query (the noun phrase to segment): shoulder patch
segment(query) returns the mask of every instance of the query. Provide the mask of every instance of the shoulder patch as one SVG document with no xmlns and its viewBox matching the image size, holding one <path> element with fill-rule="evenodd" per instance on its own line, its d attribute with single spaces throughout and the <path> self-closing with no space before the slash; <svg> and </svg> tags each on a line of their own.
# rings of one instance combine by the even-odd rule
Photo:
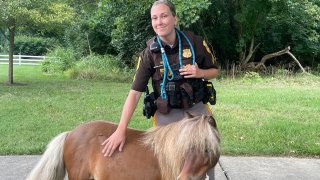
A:
<svg viewBox="0 0 320 180">
<path fill-rule="evenodd" d="M 203 40 L 203 45 L 206 49 L 208 53 L 212 54 L 210 49 L 207 44 L 205 40 Z"/>
<path fill-rule="evenodd" d="M 141 60 L 141 56 L 139 56 L 138 61 L 136 67 L 136 72 L 139 68 Z M 133 78 L 133 83 L 136 79 L 136 73 Z"/>
<path fill-rule="evenodd" d="M 203 40 L 203 46 L 205 47 L 207 51 L 211 56 L 212 63 L 214 64 L 216 60 L 215 56 L 213 55 L 205 40 Z"/>
<path fill-rule="evenodd" d="M 136 70 L 139 68 L 141 60 L 141 56 L 139 56 L 136 68 Z"/>
</svg>

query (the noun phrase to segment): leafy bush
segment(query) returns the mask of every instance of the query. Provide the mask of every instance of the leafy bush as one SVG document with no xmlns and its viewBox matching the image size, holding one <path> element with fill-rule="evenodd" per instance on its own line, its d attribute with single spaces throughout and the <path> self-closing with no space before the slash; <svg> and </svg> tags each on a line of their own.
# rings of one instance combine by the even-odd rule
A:
<svg viewBox="0 0 320 180">
<path fill-rule="evenodd" d="M 81 59 L 74 67 L 68 71 L 68 75 L 72 78 L 79 79 L 88 79 L 105 80 L 120 81 L 125 82 L 132 81 L 132 80 L 134 73 L 134 69 L 131 69 L 124 65 L 120 60 L 113 56 L 109 55 L 101 56 L 95 55 L 91 55 Z"/>
<path fill-rule="evenodd" d="M 67 49 L 59 47 L 55 49 L 47 54 L 47 59 L 42 62 L 42 69 L 44 72 L 51 73 L 60 73 L 65 71 L 73 67 L 76 60 L 74 53 L 71 49 Z"/>
<path fill-rule="evenodd" d="M 14 55 L 15 54 L 33 55 L 37 56 L 40 55 L 44 55 L 50 50 L 54 49 L 58 44 L 58 43 L 55 39 L 49 38 L 38 37 L 24 36 L 16 36 L 15 41 Z"/>
<path fill-rule="evenodd" d="M 286 77 L 294 74 L 293 73 L 293 72 L 289 70 L 280 68 L 281 69 L 277 69 L 274 73 L 274 77 L 279 78 Z"/>
<path fill-rule="evenodd" d="M 258 74 L 260 73 L 254 72 L 248 71 L 250 72 L 247 72 L 245 73 L 243 78 L 241 79 L 245 82 L 262 82 L 263 80 L 263 78 Z"/>
</svg>

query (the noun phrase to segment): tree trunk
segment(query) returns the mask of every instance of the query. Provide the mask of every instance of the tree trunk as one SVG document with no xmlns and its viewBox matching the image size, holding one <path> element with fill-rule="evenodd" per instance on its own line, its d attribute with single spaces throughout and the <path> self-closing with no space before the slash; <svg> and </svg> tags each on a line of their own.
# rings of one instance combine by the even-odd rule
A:
<svg viewBox="0 0 320 180">
<path fill-rule="evenodd" d="M 303 72 L 305 73 L 306 71 L 305 70 L 300 63 L 296 58 L 291 52 L 287 52 L 294 60 L 298 65 Z"/>
<path fill-rule="evenodd" d="M 288 47 L 280 51 L 274 53 L 268 54 L 262 57 L 261 61 L 255 66 L 255 70 L 256 69 L 260 68 L 260 66 L 264 67 L 264 69 L 266 69 L 265 64 L 265 62 L 269 59 L 279 56 L 283 55 L 284 54 L 289 54 L 299 66 L 302 71 L 305 72 L 305 70 L 301 65 L 300 63 L 290 51 L 290 46 L 288 46 Z"/>
<path fill-rule="evenodd" d="M 8 79 L 8 83 L 9 85 L 13 85 L 13 61 L 14 45 L 15 28 L 15 20 L 13 19 L 11 19 L 9 29 L 9 62 Z"/>
<path fill-rule="evenodd" d="M 251 39 L 251 42 L 248 54 L 246 56 L 242 62 L 241 61 L 241 66 L 244 67 L 245 67 L 248 62 L 249 62 L 252 57 L 252 56 L 257 49 L 259 47 L 260 43 L 254 47 L 254 44 L 255 40 L 254 35 Z"/>
</svg>

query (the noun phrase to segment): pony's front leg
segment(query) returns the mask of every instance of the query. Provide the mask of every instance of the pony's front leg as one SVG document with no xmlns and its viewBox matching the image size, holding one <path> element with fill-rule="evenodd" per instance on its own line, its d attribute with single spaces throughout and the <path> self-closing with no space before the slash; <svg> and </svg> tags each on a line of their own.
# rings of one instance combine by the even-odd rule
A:
<svg viewBox="0 0 320 180">
<path fill-rule="evenodd" d="M 81 172 L 80 174 L 74 173 L 68 173 L 67 180 L 100 180 L 98 179 L 86 172 Z"/>
</svg>

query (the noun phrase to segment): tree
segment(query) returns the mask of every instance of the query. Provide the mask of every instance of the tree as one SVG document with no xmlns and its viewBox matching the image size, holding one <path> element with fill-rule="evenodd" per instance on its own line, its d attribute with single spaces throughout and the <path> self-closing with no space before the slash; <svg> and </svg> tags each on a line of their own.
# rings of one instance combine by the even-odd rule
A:
<svg viewBox="0 0 320 180">
<path fill-rule="evenodd" d="M 260 34 L 259 41 L 264 45 L 260 47 L 263 54 L 266 54 L 277 51 L 285 47 L 290 46 L 295 55 L 298 56 L 301 61 L 301 63 L 310 66 L 312 66 L 314 62 L 312 62 L 320 53 L 320 8 L 319 1 L 305 0 L 306 1 L 292 0 L 290 1 L 282 1 L 274 2 L 271 10 L 267 18 L 266 25 L 263 30 Z"/>
<path fill-rule="evenodd" d="M 73 7 L 76 13 L 73 20 L 70 25 L 66 28 L 64 30 L 63 44 L 69 48 L 73 49 L 77 57 L 85 56 L 92 53 L 103 54 L 109 52 L 109 36 L 106 36 L 110 30 L 106 24 L 105 26 L 105 17 L 100 16 L 98 12 L 99 0 L 63 0 L 72 7 Z"/>
<path fill-rule="evenodd" d="M 319 37 L 320 39 L 319 1 L 315 0 L 307 0 L 302 2 L 298 0 L 269 0 L 265 1 L 259 0 L 246 1 L 240 0 L 212 0 L 208 10 L 203 12 L 199 21 L 192 26 L 193 30 L 207 38 L 212 47 L 215 51 L 219 61 L 223 66 L 228 68 L 231 64 L 228 62 L 236 63 L 242 67 L 246 67 L 254 61 L 259 60 L 266 54 L 276 52 L 290 45 L 293 52 L 303 64 L 310 65 L 320 62 L 319 55 L 320 46 Z"/>
<path fill-rule="evenodd" d="M 200 21 L 192 26 L 195 32 L 204 36 L 209 42 L 219 58 L 225 60 L 220 63 L 226 67 L 230 66 L 229 60 L 242 66 L 245 66 L 252 58 L 254 54 L 258 49 L 259 45 L 256 41 L 256 39 L 264 25 L 266 18 L 266 16 L 270 10 L 271 6 L 270 0 L 253 0 L 249 1 L 239 0 L 212 0 L 209 8 L 202 13 Z"/>
<path fill-rule="evenodd" d="M 192 25 L 191 24 L 191 29 L 197 34 L 201 35 L 207 40 L 209 45 L 212 49 L 215 55 L 218 59 L 219 63 L 222 67 L 229 67 L 231 62 L 235 62 L 238 57 L 238 53 L 236 49 L 238 41 L 238 34 L 235 25 L 235 20 L 234 15 L 235 15 L 233 2 L 224 0 L 212 0 L 210 6 L 200 14 L 201 19 Z"/>
<path fill-rule="evenodd" d="M 253 55 L 256 51 L 260 44 L 257 44 L 255 40 L 259 32 L 264 25 L 268 14 L 270 10 L 272 5 L 269 0 L 251 0 L 253 1 L 236 0 L 235 4 L 235 13 L 234 17 L 235 19 L 233 27 L 237 28 L 236 29 L 238 34 L 238 38 L 237 49 L 239 53 L 239 63 L 240 67 L 245 67 L 246 65 L 251 59 Z"/>
<path fill-rule="evenodd" d="M 14 43 L 15 33 L 18 28 L 24 27 L 28 27 L 30 28 L 34 26 L 39 27 L 43 27 L 47 28 L 59 26 L 67 21 L 72 19 L 72 9 L 66 5 L 62 3 L 57 2 L 48 0 L 26 0 L 22 1 L 18 0 L 12 0 L 8 1 L 4 0 L 0 0 L 1 11 L 0 20 L 0 28 L 4 28 L 8 29 L 9 35 L 9 65 L 8 82 L 11 86 L 13 83 L 13 59 Z"/>
</svg>

